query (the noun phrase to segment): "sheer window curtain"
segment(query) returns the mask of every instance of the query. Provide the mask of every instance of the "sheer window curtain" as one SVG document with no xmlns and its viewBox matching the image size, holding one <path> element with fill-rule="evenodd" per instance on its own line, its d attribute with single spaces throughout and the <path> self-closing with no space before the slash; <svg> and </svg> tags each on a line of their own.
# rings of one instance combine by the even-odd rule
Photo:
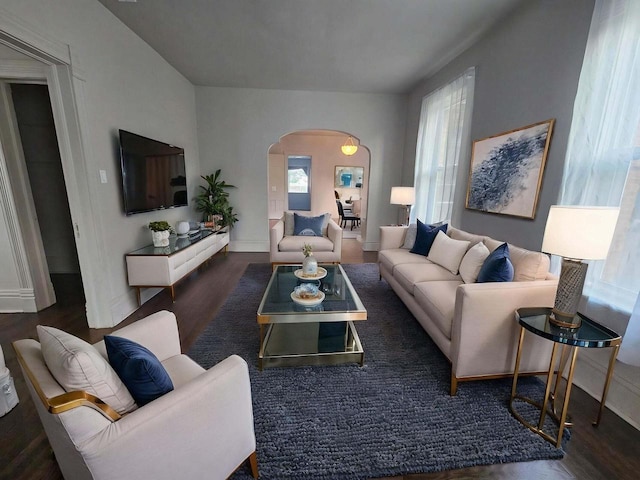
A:
<svg viewBox="0 0 640 480">
<path fill-rule="evenodd" d="M 590 303 L 609 305 L 614 310 L 632 313 L 618 358 L 624 362 L 640 366 L 640 226 L 640 79 L 640 0 L 596 0 L 595 6 L 576 97 L 563 178 L 560 204 L 571 205 L 621 206 L 620 215 L 612 245 L 607 260 L 591 263 L 584 291 Z"/>
<path fill-rule="evenodd" d="M 416 152 L 414 187 L 416 194 L 416 200 L 411 212 L 410 220 L 415 223 L 417 218 L 426 223 L 431 223 L 451 219 L 461 148 L 469 143 L 469 128 L 472 108 L 475 79 L 475 67 L 471 67 L 455 80 L 424 97 L 422 103 Z"/>
</svg>

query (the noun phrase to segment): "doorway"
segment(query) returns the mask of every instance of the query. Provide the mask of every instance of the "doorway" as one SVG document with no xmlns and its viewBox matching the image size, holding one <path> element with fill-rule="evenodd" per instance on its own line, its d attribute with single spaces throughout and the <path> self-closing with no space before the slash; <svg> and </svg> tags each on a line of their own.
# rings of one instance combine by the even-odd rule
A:
<svg viewBox="0 0 640 480">
<path fill-rule="evenodd" d="M 12 102 L 19 144 L 22 148 L 23 157 L 45 255 L 46 262 L 57 302 L 65 305 L 85 303 L 85 299 L 67 194 L 51 104 L 47 85 L 35 83 L 12 83 L 8 84 L 9 94 L 7 98 Z"/>
<path fill-rule="evenodd" d="M 290 210 L 307 211 L 311 211 L 311 158 L 310 156 L 288 155 L 287 180 L 288 204 Z"/>
<path fill-rule="evenodd" d="M 366 146 L 359 144 L 357 152 L 352 155 L 345 155 L 341 148 L 349 137 L 348 133 L 332 130 L 300 130 L 282 136 L 278 142 L 270 146 L 268 153 L 268 216 L 269 228 L 283 216 L 284 211 L 293 211 L 300 210 L 289 194 L 289 186 L 290 158 L 308 158 L 313 164 L 311 175 L 308 179 L 310 205 L 307 209 L 313 216 L 329 212 L 337 224 L 340 220 L 337 202 L 342 202 L 344 208 L 349 209 L 351 213 L 357 212 L 361 220 L 358 227 L 343 229 L 343 238 L 359 242 L 358 249 L 363 245 L 366 239 L 370 162 L 370 152 Z M 349 182 L 342 178 L 341 173 L 350 174 Z"/>
</svg>

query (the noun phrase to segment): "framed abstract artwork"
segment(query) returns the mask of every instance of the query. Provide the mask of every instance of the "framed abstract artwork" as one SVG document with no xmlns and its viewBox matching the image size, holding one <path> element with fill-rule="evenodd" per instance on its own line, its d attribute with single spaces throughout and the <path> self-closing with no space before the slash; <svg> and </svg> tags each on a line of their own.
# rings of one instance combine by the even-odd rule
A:
<svg viewBox="0 0 640 480">
<path fill-rule="evenodd" d="M 466 201 L 466 208 L 491 213 L 534 219 L 547 155 L 555 119 L 551 119 L 542 122 L 474 141 Z"/>
</svg>

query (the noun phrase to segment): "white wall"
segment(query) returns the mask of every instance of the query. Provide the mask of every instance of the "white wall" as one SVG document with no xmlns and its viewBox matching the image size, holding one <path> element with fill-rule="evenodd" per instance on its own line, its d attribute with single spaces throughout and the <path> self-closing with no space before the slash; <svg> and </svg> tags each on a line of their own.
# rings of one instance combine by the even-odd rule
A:
<svg viewBox="0 0 640 480">
<path fill-rule="evenodd" d="M 230 191 L 230 200 L 240 219 L 232 230 L 230 249 L 238 251 L 268 251 L 268 203 L 267 180 L 269 147 L 285 135 L 298 130 L 317 129 L 337 130 L 351 133 L 371 150 L 371 163 L 367 231 L 367 242 L 362 246 L 368 250 L 376 250 L 379 239 L 379 225 L 394 222 L 396 209 L 389 204 L 390 186 L 400 185 L 406 113 L 406 96 L 388 95 L 202 87 L 196 87 L 197 123 L 202 173 L 207 174 L 221 167 L 223 179 L 239 187 Z"/>
<path fill-rule="evenodd" d="M 200 173 L 196 126 L 194 87 L 180 74 L 98 2 L 83 0 L 4 0 L 0 6 L 0 14 L 7 12 L 37 34 L 70 46 L 74 70 L 81 73 L 85 91 L 75 93 L 86 110 L 86 122 L 82 124 L 83 144 L 86 154 L 89 188 L 95 200 L 93 214 L 101 219 L 98 236 L 108 262 L 107 283 L 111 319 L 101 319 L 105 326 L 116 324 L 135 309 L 135 294 L 127 285 L 124 254 L 150 242 L 150 234 L 144 227 L 149 221 L 165 219 L 173 224 L 183 219 L 195 218 L 196 214 L 188 207 L 127 217 L 123 214 L 117 135 L 118 128 L 127 130 L 152 138 L 184 147 L 190 198 L 195 195 Z M 108 183 L 100 184 L 98 170 L 106 170 Z"/>
</svg>

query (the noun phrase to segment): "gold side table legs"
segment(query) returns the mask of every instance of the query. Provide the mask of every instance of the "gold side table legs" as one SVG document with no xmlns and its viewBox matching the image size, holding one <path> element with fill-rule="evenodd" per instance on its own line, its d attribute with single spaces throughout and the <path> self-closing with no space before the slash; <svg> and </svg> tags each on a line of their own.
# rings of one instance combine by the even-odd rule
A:
<svg viewBox="0 0 640 480">
<path fill-rule="evenodd" d="M 619 344 L 612 347 L 613 348 L 610 359 L 606 378 L 597 418 L 595 422 L 593 422 L 593 426 L 598 426 L 600 423 L 604 408 L 606 399 L 608 392 L 614 368 L 620 346 Z"/>
<path fill-rule="evenodd" d="M 568 422 L 568 409 L 577 355 L 579 347 L 566 345 L 554 342 L 548 371 L 544 398 L 542 404 L 516 393 L 525 328 L 521 327 L 516 358 L 509 408 L 510 412 L 524 425 L 558 447 L 560 448 L 565 427 L 571 427 L 572 423 Z M 597 419 L 592 425 L 596 426 L 600 423 L 606 400 L 616 358 L 620 345 L 614 345 L 612 351 Z M 517 399 L 526 402 L 540 410 L 540 415 L 537 425 L 527 421 L 514 409 L 513 402 Z M 557 408 L 559 401 L 559 391 L 562 375 L 566 367 L 566 362 L 570 362 L 567 375 L 565 392 L 562 401 L 562 406 L 559 412 Z M 547 414 L 558 424 L 557 438 L 544 431 L 544 424 Z M 561 348 L 559 363 L 557 371 L 556 366 L 559 348 Z M 555 385 L 553 379 L 556 374 Z"/>
</svg>

